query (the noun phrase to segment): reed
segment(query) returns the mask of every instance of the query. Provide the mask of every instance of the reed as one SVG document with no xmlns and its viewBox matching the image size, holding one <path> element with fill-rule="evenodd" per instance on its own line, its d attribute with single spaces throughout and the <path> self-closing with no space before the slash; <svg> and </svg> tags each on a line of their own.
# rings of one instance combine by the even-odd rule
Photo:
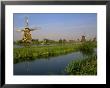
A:
<svg viewBox="0 0 110 88">
<path fill-rule="evenodd" d="M 65 69 L 65 72 L 66 70 L 67 74 L 72 75 L 97 75 L 97 59 L 95 54 L 94 56 L 90 56 L 84 59 L 80 59 L 80 60 L 73 61 L 70 63 L 68 65 Z"/>
</svg>

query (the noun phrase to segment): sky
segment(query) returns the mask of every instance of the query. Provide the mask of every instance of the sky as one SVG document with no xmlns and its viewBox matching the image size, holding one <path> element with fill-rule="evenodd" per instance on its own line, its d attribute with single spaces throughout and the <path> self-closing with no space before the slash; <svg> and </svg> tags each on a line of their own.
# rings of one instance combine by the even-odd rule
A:
<svg viewBox="0 0 110 88">
<path fill-rule="evenodd" d="M 78 38 L 81 39 L 81 36 L 84 35 L 86 36 L 86 39 L 90 39 L 96 37 L 97 37 L 97 14 L 95 13 L 14 13 L 13 17 L 14 21 L 14 40 L 21 40 L 23 36 L 23 33 L 21 32 L 15 31 L 18 30 L 18 29 L 21 30 L 25 27 L 25 17 L 28 17 L 29 25 L 29 27 L 33 28 L 37 27 L 41 29 L 40 30 L 36 30 L 31 32 L 32 34 L 32 38 L 35 39 L 44 40 L 42 39 L 46 38 L 54 40 L 64 39 L 69 40 L 77 40 Z"/>
</svg>

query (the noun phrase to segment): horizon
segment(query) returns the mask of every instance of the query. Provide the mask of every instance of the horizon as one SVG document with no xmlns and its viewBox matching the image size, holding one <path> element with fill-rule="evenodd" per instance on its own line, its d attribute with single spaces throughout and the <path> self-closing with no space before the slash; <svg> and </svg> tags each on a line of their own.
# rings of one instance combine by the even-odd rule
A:
<svg viewBox="0 0 110 88">
<path fill-rule="evenodd" d="M 13 16 L 14 20 L 14 41 L 19 40 L 21 40 L 23 36 L 24 35 L 20 32 L 16 32 L 17 29 L 21 29 L 21 28 L 25 27 L 24 22 L 25 16 L 27 16 L 29 21 L 29 27 L 39 27 L 42 29 L 34 31 L 31 32 L 32 36 L 32 39 L 37 39 L 41 40 L 46 39 L 54 40 L 65 39 L 68 41 L 69 40 L 74 40 L 81 39 L 81 36 L 85 35 L 87 40 L 92 39 L 95 37 L 97 38 L 97 14 L 95 13 L 14 13 L 14 18 Z"/>
</svg>

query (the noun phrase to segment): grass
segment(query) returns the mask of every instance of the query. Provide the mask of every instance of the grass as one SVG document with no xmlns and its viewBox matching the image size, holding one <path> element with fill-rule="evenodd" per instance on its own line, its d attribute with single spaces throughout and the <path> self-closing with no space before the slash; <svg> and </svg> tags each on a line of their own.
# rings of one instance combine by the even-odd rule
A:
<svg viewBox="0 0 110 88">
<path fill-rule="evenodd" d="M 79 50 L 83 55 L 83 59 L 81 59 L 74 61 L 70 62 L 70 65 L 69 63 L 65 70 L 67 73 L 67 74 L 74 75 L 96 75 L 97 73 L 97 57 L 98 56 L 94 55 L 94 48 L 96 47 L 96 43 L 94 42 L 86 41 L 88 42 L 84 42 L 80 45 Z"/>
<path fill-rule="evenodd" d="M 61 55 L 66 54 L 77 51 L 80 45 L 81 44 L 67 44 L 63 45 L 59 45 L 47 46 L 34 46 L 28 47 L 18 48 L 14 48 L 14 63 L 16 63 L 24 61 L 32 60 L 41 58 L 45 58 L 50 57 L 57 56 Z"/>
<path fill-rule="evenodd" d="M 97 59 L 95 54 L 94 56 L 90 56 L 84 59 L 80 59 L 80 60 L 73 61 L 69 64 L 68 65 L 65 70 L 67 73 L 67 74 L 72 75 L 97 75 Z"/>
<path fill-rule="evenodd" d="M 83 55 L 88 56 L 93 54 L 94 52 L 94 48 L 96 48 L 96 42 L 87 41 L 85 42 L 84 42 L 80 45 L 79 50 Z"/>
</svg>

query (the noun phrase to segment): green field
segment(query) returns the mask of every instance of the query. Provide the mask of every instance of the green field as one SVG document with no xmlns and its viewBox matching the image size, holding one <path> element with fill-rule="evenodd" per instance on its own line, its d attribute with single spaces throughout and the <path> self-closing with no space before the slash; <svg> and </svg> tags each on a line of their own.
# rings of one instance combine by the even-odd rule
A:
<svg viewBox="0 0 110 88">
<path fill-rule="evenodd" d="M 62 45 L 57 45 L 47 46 L 49 45 L 45 46 L 33 46 L 29 47 L 28 45 L 28 47 L 18 48 L 14 48 L 14 63 L 16 63 L 24 61 L 37 59 L 42 58 L 46 58 L 50 57 L 57 56 L 70 53 L 73 52 L 74 52 L 78 51 L 80 44 L 66 44 Z"/>
</svg>

